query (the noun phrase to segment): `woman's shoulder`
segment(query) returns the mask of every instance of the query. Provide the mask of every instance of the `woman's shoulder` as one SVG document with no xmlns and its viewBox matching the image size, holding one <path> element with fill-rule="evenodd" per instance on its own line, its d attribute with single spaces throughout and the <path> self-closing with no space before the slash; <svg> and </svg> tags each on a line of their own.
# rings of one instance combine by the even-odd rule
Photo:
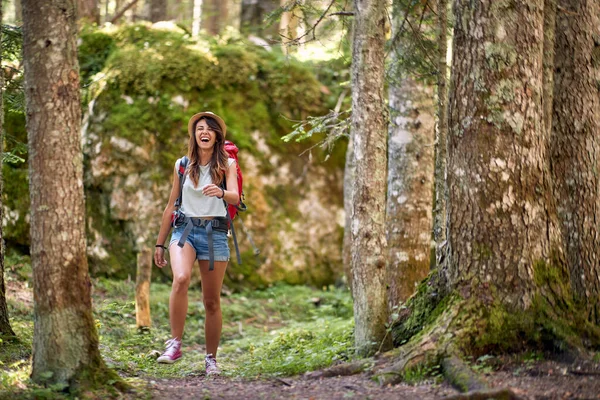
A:
<svg viewBox="0 0 600 400">
<path fill-rule="evenodd" d="M 234 164 L 235 163 L 235 159 L 233 158 L 228 158 L 228 166 L 230 166 Z"/>
</svg>

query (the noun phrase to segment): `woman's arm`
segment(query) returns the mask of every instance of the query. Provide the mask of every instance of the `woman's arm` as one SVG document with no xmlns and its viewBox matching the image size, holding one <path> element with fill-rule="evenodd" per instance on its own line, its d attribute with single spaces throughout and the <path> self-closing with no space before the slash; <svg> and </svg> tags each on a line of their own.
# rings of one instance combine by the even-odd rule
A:
<svg viewBox="0 0 600 400">
<path fill-rule="evenodd" d="M 162 217 L 159 233 L 156 241 L 156 245 L 164 246 L 166 240 L 170 230 L 171 224 L 171 215 L 175 208 L 174 203 L 179 195 L 180 185 L 180 180 L 177 171 L 177 166 L 176 164 L 174 171 L 173 183 L 172 188 L 167 205 L 164 210 Z M 156 247 L 154 255 L 155 264 L 161 268 L 168 264 L 164 258 L 164 247 Z"/>
<path fill-rule="evenodd" d="M 216 197 L 220 199 L 224 199 L 228 204 L 233 204 L 238 205 L 240 197 L 239 196 L 237 184 L 237 173 L 236 164 L 234 161 L 228 168 L 226 175 L 227 187 L 225 191 L 221 187 L 214 184 L 209 184 L 205 186 L 202 190 L 205 196 L 209 196 Z"/>
<path fill-rule="evenodd" d="M 238 193 L 237 174 L 236 162 L 234 161 L 229 167 L 227 171 L 227 176 L 226 180 L 227 184 L 227 190 L 223 190 L 223 198 L 228 204 L 232 204 L 237 205 L 240 200 L 240 194 Z"/>
</svg>

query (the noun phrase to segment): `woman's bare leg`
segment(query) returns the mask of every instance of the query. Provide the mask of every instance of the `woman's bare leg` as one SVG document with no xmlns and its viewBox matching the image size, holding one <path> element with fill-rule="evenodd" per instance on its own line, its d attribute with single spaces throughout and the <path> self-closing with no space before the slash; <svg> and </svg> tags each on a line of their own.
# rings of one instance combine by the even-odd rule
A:
<svg viewBox="0 0 600 400">
<path fill-rule="evenodd" d="M 170 314 L 171 334 L 173 338 L 182 339 L 188 307 L 188 289 L 191 277 L 191 274 L 196 255 L 195 251 L 189 243 L 185 243 L 184 247 L 180 248 L 175 242 L 169 247 L 171 265 L 173 276 L 172 290 L 170 295 L 169 308 Z"/>
<path fill-rule="evenodd" d="M 227 261 L 220 262 L 214 261 L 214 271 L 209 271 L 209 261 L 199 261 L 200 267 L 202 286 L 203 301 L 206 313 L 205 328 L 206 354 L 212 354 L 215 358 L 220 340 L 222 326 L 222 314 L 220 304 L 220 294 L 227 264 Z"/>
</svg>

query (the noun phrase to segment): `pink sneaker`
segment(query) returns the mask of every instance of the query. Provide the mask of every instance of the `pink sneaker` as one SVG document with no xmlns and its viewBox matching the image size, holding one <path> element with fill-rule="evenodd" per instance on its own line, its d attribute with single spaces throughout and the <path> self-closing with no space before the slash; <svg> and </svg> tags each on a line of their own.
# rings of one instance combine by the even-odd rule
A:
<svg viewBox="0 0 600 400">
<path fill-rule="evenodd" d="M 218 375 L 222 372 L 218 369 L 216 358 L 211 354 L 207 354 L 205 358 L 205 362 L 206 374 L 207 376 Z"/>
<path fill-rule="evenodd" d="M 158 363 L 164 363 L 171 364 L 177 361 L 182 355 L 181 350 L 181 341 L 175 338 L 173 338 L 165 342 L 166 346 L 167 346 L 165 351 L 157 360 Z"/>
</svg>

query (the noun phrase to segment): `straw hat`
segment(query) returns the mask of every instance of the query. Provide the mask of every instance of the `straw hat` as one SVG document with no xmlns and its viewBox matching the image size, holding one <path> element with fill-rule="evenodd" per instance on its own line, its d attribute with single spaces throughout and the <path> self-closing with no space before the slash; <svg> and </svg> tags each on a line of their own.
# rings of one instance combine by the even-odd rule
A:
<svg viewBox="0 0 600 400">
<path fill-rule="evenodd" d="M 226 135 L 226 130 L 227 128 L 225 123 L 222 118 L 215 114 L 206 110 L 205 112 L 201 112 L 194 115 L 190 118 L 188 125 L 188 132 L 191 136 L 193 133 L 194 126 L 197 121 L 204 117 L 210 117 L 214 119 L 218 123 L 221 128 L 224 138 Z"/>
</svg>

